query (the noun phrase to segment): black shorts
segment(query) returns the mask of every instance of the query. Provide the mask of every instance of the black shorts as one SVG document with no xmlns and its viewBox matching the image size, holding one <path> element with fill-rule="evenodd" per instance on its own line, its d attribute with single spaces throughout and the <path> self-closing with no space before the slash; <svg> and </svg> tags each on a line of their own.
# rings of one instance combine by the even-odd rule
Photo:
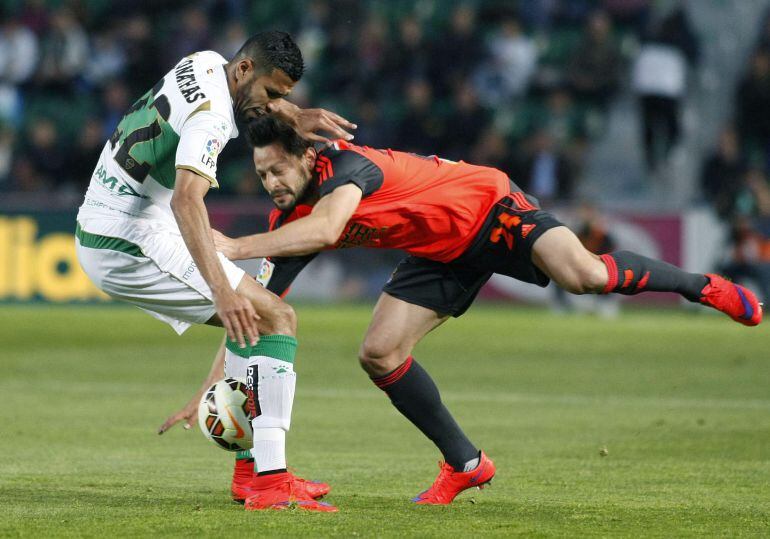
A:
<svg viewBox="0 0 770 539">
<path fill-rule="evenodd" d="M 531 252 L 534 242 L 547 230 L 564 225 L 549 213 L 540 209 L 537 199 L 524 193 L 511 181 L 511 194 L 498 202 L 490 211 L 482 227 L 468 250 L 458 258 L 448 263 L 439 262 L 409 255 L 400 262 L 382 290 L 388 294 L 404 301 L 431 309 L 442 315 L 460 316 L 468 309 L 482 287 L 494 273 L 501 274 L 543 287 L 549 283 L 548 277 L 532 263 Z"/>
</svg>

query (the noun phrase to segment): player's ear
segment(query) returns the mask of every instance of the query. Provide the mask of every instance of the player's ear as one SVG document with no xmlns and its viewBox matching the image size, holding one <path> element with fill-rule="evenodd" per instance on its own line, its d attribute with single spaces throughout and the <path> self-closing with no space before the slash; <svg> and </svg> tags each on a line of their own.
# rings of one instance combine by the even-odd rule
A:
<svg viewBox="0 0 770 539">
<path fill-rule="evenodd" d="M 314 167 L 317 156 L 317 152 L 311 144 L 305 151 L 303 157 L 304 162 L 308 169 L 312 171 Z"/>
<path fill-rule="evenodd" d="M 249 58 L 245 58 L 240 60 L 236 66 L 236 80 L 240 82 L 247 78 L 250 71 L 253 71 L 254 67 L 253 61 Z"/>
</svg>

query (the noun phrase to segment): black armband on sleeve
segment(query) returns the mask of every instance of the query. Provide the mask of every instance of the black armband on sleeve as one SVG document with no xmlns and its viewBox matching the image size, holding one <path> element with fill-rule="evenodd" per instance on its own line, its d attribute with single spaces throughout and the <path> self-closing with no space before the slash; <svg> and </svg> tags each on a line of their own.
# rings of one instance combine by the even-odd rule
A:
<svg viewBox="0 0 770 539">
<path fill-rule="evenodd" d="M 352 150 L 337 150 L 333 148 L 329 148 L 320 153 L 317 158 L 315 168 L 315 177 L 319 186 L 319 195 L 323 197 L 342 185 L 352 183 L 358 186 L 363 192 L 363 197 L 370 195 L 379 189 L 382 185 L 384 177 L 382 170 L 373 162 L 364 156 Z"/>
</svg>

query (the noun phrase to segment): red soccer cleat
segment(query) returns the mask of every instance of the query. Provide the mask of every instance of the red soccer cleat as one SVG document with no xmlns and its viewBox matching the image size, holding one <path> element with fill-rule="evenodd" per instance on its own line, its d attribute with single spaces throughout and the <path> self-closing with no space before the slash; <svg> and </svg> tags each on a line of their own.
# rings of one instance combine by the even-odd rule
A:
<svg viewBox="0 0 770 539">
<path fill-rule="evenodd" d="M 288 473 L 294 484 L 294 487 L 298 489 L 303 489 L 311 497 L 315 499 L 319 499 L 327 495 L 332 488 L 326 483 L 308 480 L 298 477 L 290 471 Z"/>
<path fill-rule="evenodd" d="M 440 463 L 440 473 L 430 488 L 411 500 L 417 504 L 430 505 L 446 505 L 451 503 L 460 492 L 473 487 L 483 488 L 490 483 L 496 471 L 493 461 L 482 451 L 479 464 L 475 469 L 468 472 L 457 472 L 448 463 Z"/>
<path fill-rule="evenodd" d="M 318 501 L 311 497 L 302 486 L 296 486 L 302 484 L 292 480 L 293 476 L 287 472 L 266 476 L 260 476 L 260 488 L 252 488 L 252 494 L 245 499 L 245 509 L 249 511 L 260 510 L 284 510 L 294 507 L 304 510 L 318 512 L 338 512 L 337 508 L 330 504 Z"/>
<path fill-rule="evenodd" d="M 238 503 L 244 503 L 245 499 L 254 493 L 254 489 L 258 487 L 258 483 L 257 476 L 254 472 L 254 462 L 250 459 L 236 460 L 231 486 L 232 499 Z M 296 476 L 291 472 L 287 472 L 289 477 L 295 484 L 296 490 L 303 490 L 311 497 L 316 499 L 325 496 L 330 492 L 331 488 L 328 484 L 314 481 L 310 481 Z"/>
<path fill-rule="evenodd" d="M 726 314 L 739 323 L 749 326 L 756 326 L 762 321 L 762 305 L 753 292 L 718 275 L 712 274 L 705 274 L 710 281 L 701 292 L 700 303 L 712 307 Z"/>
<path fill-rule="evenodd" d="M 235 461 L 235 465 L 231 485 L 231 489 L 232 499 L 238 503 L 243 503 L 245 499 L 252 494 L 252 488 L 254 473 L 254 461 L 251 459 L 240 459 Z"/>
</svg>

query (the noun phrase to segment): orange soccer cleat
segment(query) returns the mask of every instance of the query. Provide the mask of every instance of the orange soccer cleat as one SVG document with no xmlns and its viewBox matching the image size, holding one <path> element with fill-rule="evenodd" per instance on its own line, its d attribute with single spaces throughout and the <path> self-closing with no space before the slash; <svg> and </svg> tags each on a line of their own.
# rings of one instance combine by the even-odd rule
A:
<svg viewBox="0 0 770 539">
<path fill-rule="evenodd" d="M 247 459 L 236 460 L 231 486 L 232 499 L 238 503 L 244 503 L 245 499 L 254 493 L 254 491 L 258 486 L 257 476 L 254 472 L 254 464 L 253 460 Z M 287 472 L 289 477 L 295 484 L 296 490 L 303 490 L 312 498 L 321 498 L 330 492 L 331 488 L 328 484 L 320 482 L 311 481 L 295 476 L 292 472 Z"/>
<path fill-rule="evenodd" d="M 479 464 L 475 469 L 467 472 L 456 472 L 448 463 L 440 463 L 440 473 L 430 488 L 411 500 L 417 504 L 430 505 L 446 505 L 451 503 L 460 492 L 473 487 L 483 488 L 490 483 L 496 471 L 493 461 L 482 451 Z"/>
<path fill-rule="evenodd" d="M 259 488 L 253 486 L 252 493 L 245 500 L 245 509 L 249 511 L 260 510 L 284 510 L 294 507 L 304 510 L 318 512 L 338 512 L 337 508 L 330 504 L 318 501 L 309 495 L 301 482 L 295 481 L 292 474 L 285 472 L 272 475 L 260 477 Z"/>
<path fill-rule="evenodd" d="M 709 281 L 701 292 L 700 303 L 712 307 L 726 314 L 739 323 L 749 326 L 756 326 L 762 321 L 762 305 L 753 292 L 718 275 L 712 274 L 705 274 Z"/>
</svg>

